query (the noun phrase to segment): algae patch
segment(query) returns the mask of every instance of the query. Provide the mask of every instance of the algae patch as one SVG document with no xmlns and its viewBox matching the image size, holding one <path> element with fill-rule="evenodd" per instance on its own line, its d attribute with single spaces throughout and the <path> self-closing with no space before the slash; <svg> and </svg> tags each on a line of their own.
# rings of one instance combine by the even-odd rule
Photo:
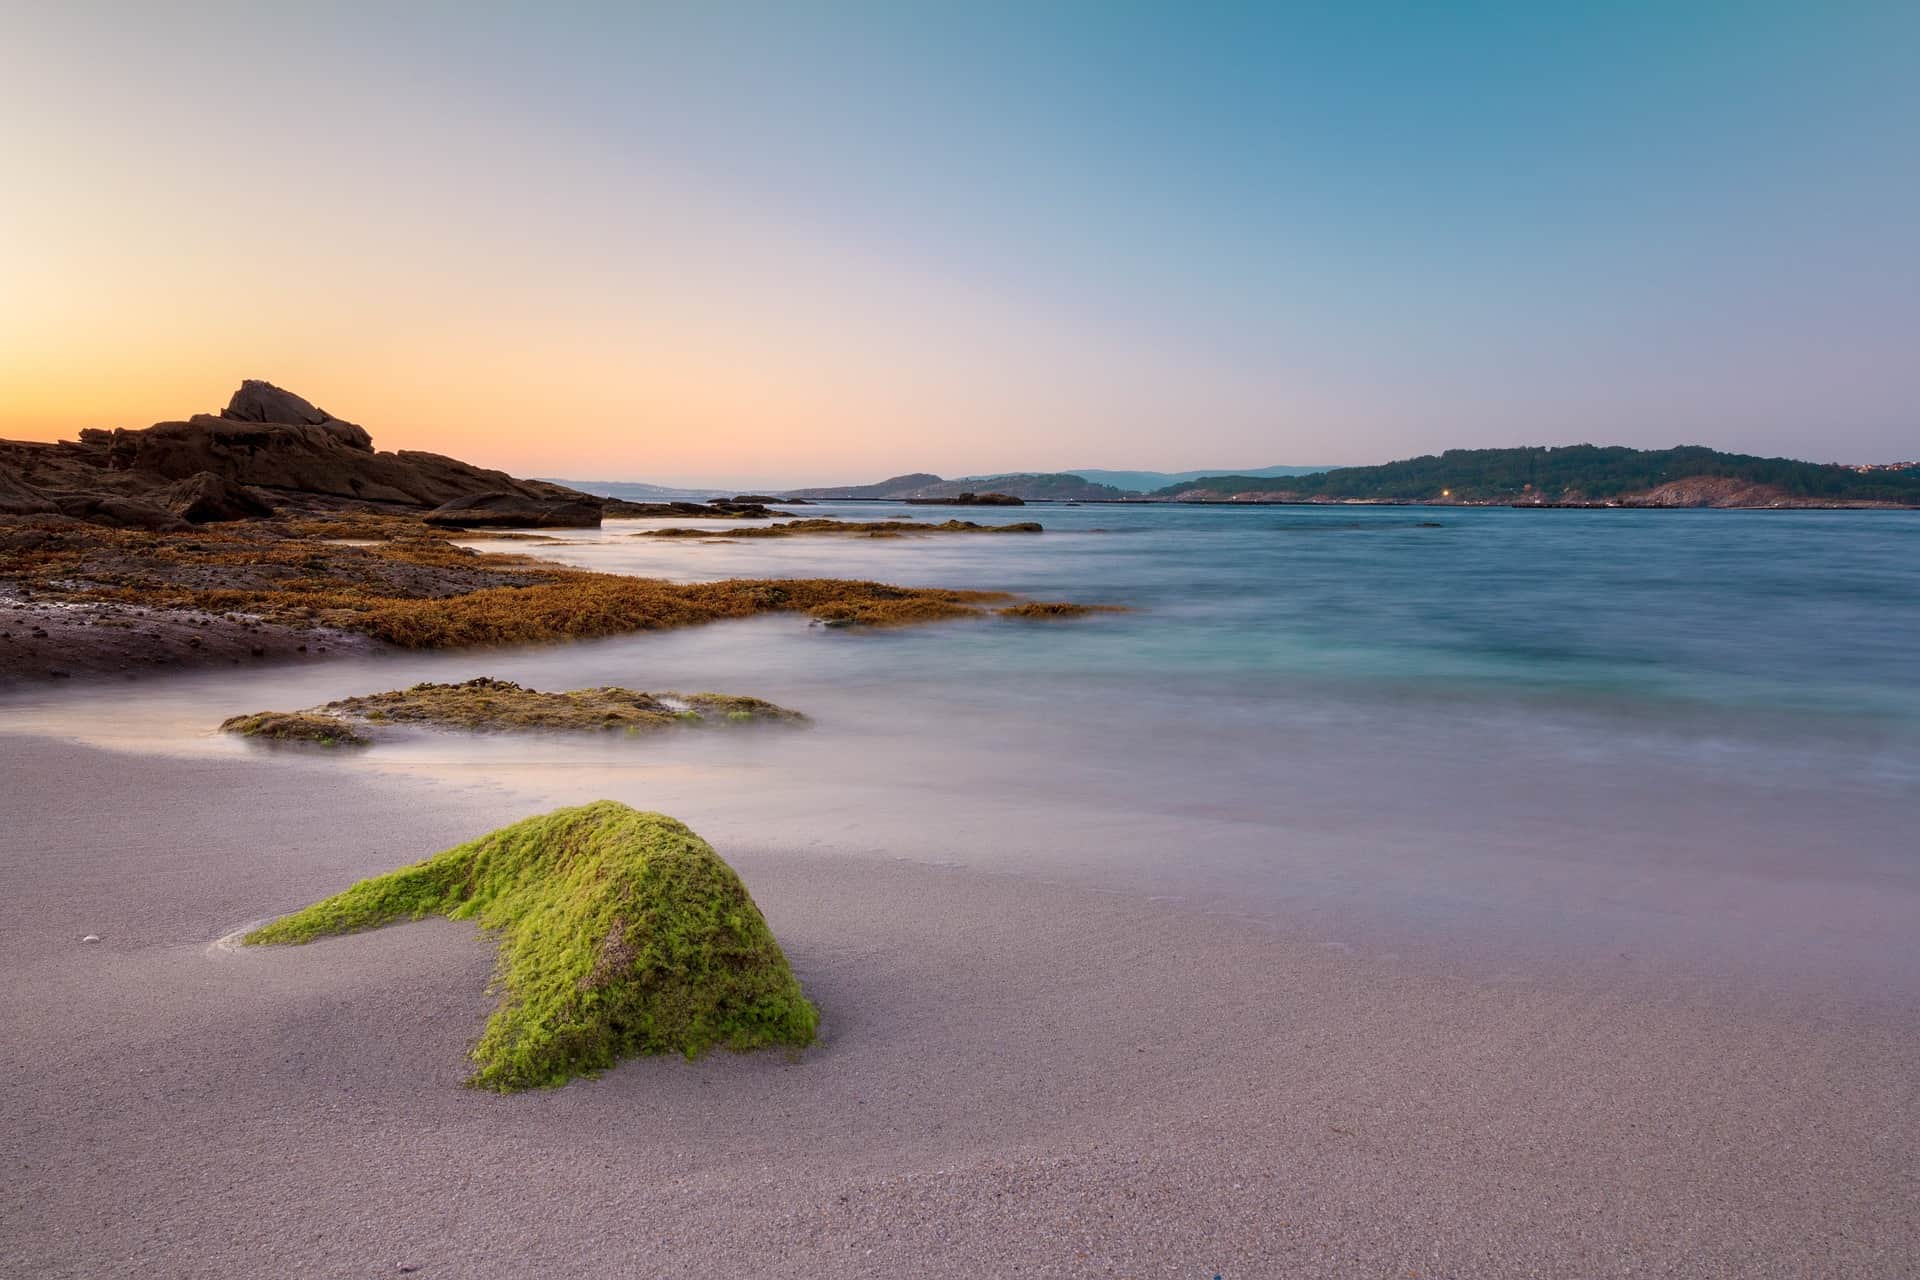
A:
<svg viewBox="0 0 1920 1280">
<path fill-rule="evenodd" d="M 412 723 L 471 730 L 643 731 L 694 725 L 756 723 L 804 724 L 806 716 L 762 699 L 717 693 L 651 693 L 610 686 L 561 692 L 543 692 L 508 681 L 481 677 L 461 683 L 423 683 L 401 690 L 341 699 L 327 704 L 319 710 L 376 723 Z"/>
<path fill-rule="evenodd" d="M 777 1046 L 804 1047 L 814 1038 L 819 1018 L 742 881 L 705 841 L 675 819 L 601 801 L 523 820 L 406 868 L 366 881 L 246 935 L 247 945 L 297 943 L 432 915 L 475 920 L 500 940 L 494 987 L 502 998 L 471 1052 L 476 1069 L 468 1084 L 502 1091 L 553 1085 L 604 1069 L 623 1057 L 674 1052 L 691 1058 L 715 1046 L 741 1051 Z"/>
<path fill-rule="evenodd" d="M 1052 621 L 1079 618 L 1099 613 L 1115 613 L 1128 611 L 1124 606 L 1106 605 L 1090 605 L 1061 602 L 1026 602 L 994 610 L 998 616 L 1007 618 L 1032 621 Z"/>
<path fill-rule="evenodd" d="M 221 731 L 265 740 L 310 742 L 329 747 L 339 745 L 366 746 L 370 741 L 348 722 L 336 716 L 308 713 L 260 712 L 228 718 L 220 726 Z"/>
<path fill-rule="evenodd" d="M 334 738 L 366 743 L 363 726 L 412 725 L 472 731 L 622 732 L 632 735 L 673 729 L 760 724 L 807 725 L 805 715 L 759 698 L 714 692 L 657 694 L 611 686 L 561 692 L 534 690 L 509 681 L 480 677 L 460 683 L 420 683 L 405 689 L 339 699 L 307 712 L 284 713 L 264 712 L 223 722 L 222 730 L 254 734 L 253 724 L 335 726 Z M 275 733 L 268 736 L 318 738 L 309 733 Z"/>
</svg>

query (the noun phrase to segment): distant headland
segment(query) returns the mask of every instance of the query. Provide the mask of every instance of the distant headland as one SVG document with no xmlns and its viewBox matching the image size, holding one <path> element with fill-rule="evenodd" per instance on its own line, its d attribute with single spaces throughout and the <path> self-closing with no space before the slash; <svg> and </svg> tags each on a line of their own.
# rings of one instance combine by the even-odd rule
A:
<svg viewBox="0 0 1920 1280">
<path fill-rule="evenodd" d="M 1073 473 L 1016 473 L 949 480 L 927 473 L 909 474 L 874 483 L 793 490 L 786 496 L 814 500 L 915 500 L 942 497 L 985 487 L 1030 501 L 1237 503 L 1361 503 L 1656 508 L 1859 508 L 1920 506 L 1920 461 L 1862 466 L 1824 464 L 1723 452 L 1700 446 L 1652 450 L 1585 445 L 1455 450 L 1385 464 L 1321 470 L 1275 467 L 1251 474 L 1187 475 L 1154 491 L 1130 491 Z"/>
</svg>

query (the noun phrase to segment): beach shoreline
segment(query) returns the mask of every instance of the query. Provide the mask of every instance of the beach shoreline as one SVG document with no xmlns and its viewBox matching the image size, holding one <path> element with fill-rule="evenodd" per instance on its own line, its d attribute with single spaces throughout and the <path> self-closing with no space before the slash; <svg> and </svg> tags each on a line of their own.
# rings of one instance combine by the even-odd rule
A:
<svg viewBox="0 0 1920 1280">
<path fill-rule="evenodd" d="M 0 739 L 12 817 L 5 832 L 8 1070 L 15 1083 L 2 1271 L 43 1275 L 202 1275 L 231 1269 L 357 1276 L 416 1265 L 427 1275 L 633 1274 L 1442 1275 L 1896 1275 L 1920 1263 L 1913 1114 L 1920 1050 L 1912 1019 L 1866 1006 L 1808 1012 L 1467 978 L 1160 902 L 1011 874 L 736 846 L 719 850 L 740 870 L 824 1016 L 822 1043 L 804 1053 L 641 1060 L 559 1090 L 501 1098 L 462 1089 L 466 1048 L 485 1016 L 489 950 L 467 926 L 437 920 L 265 953 L 217 947 L 233 930 L 524 815 L 511 790 L 472 781 L 372 778 L 322 768 L 148 756 L 15 735 Z"/>
</svg>

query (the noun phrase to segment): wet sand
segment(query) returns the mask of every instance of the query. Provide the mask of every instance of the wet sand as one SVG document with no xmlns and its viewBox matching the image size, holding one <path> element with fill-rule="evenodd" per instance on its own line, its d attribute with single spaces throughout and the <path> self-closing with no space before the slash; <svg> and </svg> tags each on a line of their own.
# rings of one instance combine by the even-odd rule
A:
<svg viewBox="0 0 1920 1280">
<path fill-rule="evenodd" d="M 805 1054 L 639 1061 L 557 1091 L 504 1097 L 463 1090 L 464 1048 L 485 1018 L 491 950 L 468 925 L 433 921 L 297 948 L 237 951 L 215 943 L 231 931 L 525 814 L 510 793 L 491 787 L 222 760 L 169 759 L 2 737 L 0 1053 L 9 1087 L 1 1132 L 0 1273 L 26 1276 L 545 1275 L 1898 1276 L 1920 1272 L 1920 1028 L 1909 992 L 1817 1005 L 1638 983 L 1631 994 L 1543 976 L 1481 981 L 1424 961 L 1348 950 L 1181 906 L 1008 875 L 759 848 L 721 847 L 743 874 L 825 1017 L 823 1041 Z"/>
<path fill-rule="evenodd" d="M 8 584 L 0 582 L 0 688 L 74 678 L 135 680 L 196 669 L 317 661 L 328 655 L 377 652 L 381 646 L 366 636 L 331 628 L 300 628 L 205 611 L 107 602 L 70 602 L 30 599 Z"/>
</svg>

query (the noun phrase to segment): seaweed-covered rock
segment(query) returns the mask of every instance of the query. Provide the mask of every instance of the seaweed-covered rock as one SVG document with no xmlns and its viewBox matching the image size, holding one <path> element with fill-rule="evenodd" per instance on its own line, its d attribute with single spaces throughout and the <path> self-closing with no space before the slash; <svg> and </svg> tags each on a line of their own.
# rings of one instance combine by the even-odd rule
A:
<svg viewBox="0 0 1920 1280">
<path fill-rule="evenodd" d="M 504 1091 L 551 1085 L 606 1068 L 625 1056 L 671 1052 L 693 1057 L 715 1046 L 741 1051 L 777 1046 L 803 1047 L 813 1040 L 819 1019 L 739 876 L 699 837 L 675 819 L 602 801 L 523 820 L 409 867 L 367 881 L 248 934 L 248 944 L 296 943 L 431 915 L 476 920 L 500 939 L 496 983 L 503 998 L 474 1046 L 471 1085 Z"/>
<path fill-rule="evenodd" d="M 232 717 L 222 722 L 220 731 L 265 740 L 310 742 L 325 746 L 345 745 L 354 746 L 367 745 L 368 740 L 346 721 L 334 716 L 310 713 L 287 713 L 267 711 Z"/>
<path fill-rule="evenodd" d="M 1125 612 L 1125 608 L 1109 605 L 1091 605 L 1063 602 L 1025 602 L 1015 605 L 994 610 L 999 616 L 1014 619 L 1032 621 L 1054 621 L 1081 618 L 1097 613 Z"/>
<path fill-rule="evenodd" d="M 336 700 L 318 709 L 319 713 L 351 717 L 373 723 L 406 723 L 479 731 L 527 730 L 640 732 L 717 723 L 764 722 L 805 725 L 805 715 L 758 698 L 707 692 L 690 694 L 667 692 L 656 694 L 610 686 L 550 693 L 485 676 L 457 683 L 420 683 L 405 689 Z"/>
<path fill-rule="evenodd" d="M 757 697 L 710 692 L 657 694 L 610 686 L 550 693 L 486 676 L 456 683 L 420 683 L 407 688 L 345 698 L 303 711 L 257 713 L 227 720 L 221 730 L 267 738 L 364 742 L 373 726 L 408 725 L 479 732 L 623 732 L 630 736 L 678 729 L 761 724 L 807 725 L 807 716 Z"/>
</svg>

